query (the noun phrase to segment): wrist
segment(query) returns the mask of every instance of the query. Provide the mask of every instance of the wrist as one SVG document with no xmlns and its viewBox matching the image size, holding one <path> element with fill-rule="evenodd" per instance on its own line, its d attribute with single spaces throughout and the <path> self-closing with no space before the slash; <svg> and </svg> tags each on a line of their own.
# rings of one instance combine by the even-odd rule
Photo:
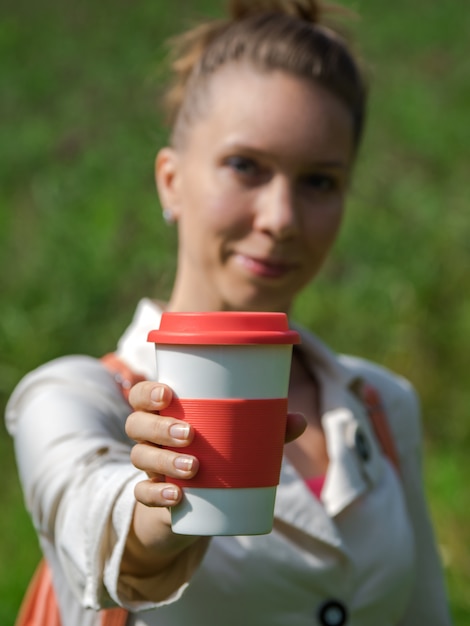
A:
<svg viewBox="0 0 470 626">
<path fill-rule="evenodd" d="M 136 502 L 133 519 L 128 535 L 121 565 L 121 574 L 144 576 L 154 575 L 170 565 L 188 547 L 199 540 L 200 537 L 173 534 L 171 527 L 170 509 L 162 507 L 149 507 L 139 502 Z"/>
</svg>

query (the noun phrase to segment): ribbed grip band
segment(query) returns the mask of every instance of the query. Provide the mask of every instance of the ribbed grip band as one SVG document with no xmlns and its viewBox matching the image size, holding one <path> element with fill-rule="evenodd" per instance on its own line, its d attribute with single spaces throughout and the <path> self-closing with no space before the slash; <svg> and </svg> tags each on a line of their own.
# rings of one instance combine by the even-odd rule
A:
<svg viewBox="0 0 470 626">
<path fill-rule="evenodd" d="M 195 436 L 193 442 L 186 448 L 169 448 L 181 453 L 190 454 L 198 458 L 200 465 L 197 475 L 189 480 L 177 480 L 169 477 L 169 482 L 185 487 L 210 488 L 251 488 L 270 487 L 278 484 L 284 444 L 287 412 L 287 398 L 274 399 L 174 399 L 170 405 L 159 413 L 187 421 L 195 428 Z"/>
</svg>

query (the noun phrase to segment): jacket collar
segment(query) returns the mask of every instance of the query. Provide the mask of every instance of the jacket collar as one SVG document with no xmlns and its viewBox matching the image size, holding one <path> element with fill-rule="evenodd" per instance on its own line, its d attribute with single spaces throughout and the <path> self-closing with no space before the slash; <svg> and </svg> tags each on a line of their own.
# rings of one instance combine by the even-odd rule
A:
<svg viewBox="0 0 470 626">
<path fill-rule="evenodd" d="M 352 369 L 345 366 L 338 358 L 338 356 L 317 337 L 309 331 L 297 324 L 292 324 L 291 327 L 299 332 L 301 339 L 300 349 L 304 355 L 306 363 L 319 381 L 322 388 L 323 400 L 323 410 L 334 407 L 329 405 L 338 403 L 337 397 L 332 398 L 328 393 L 332 385 L 336 386 L 336 392 L 339 387 L 346 389 L 354 389 L 361 378 Z"/>
<path fill-rule="evenodd" d="M 316 337 L 301 327 L 295 326 L 301 336 L 301 348 L 306 364 L 317 379 L 321 390 L 321 403 L 322 423 L 326 439 L 329 463 L 320 502 L 310 493 L 306 484 L 286 458 L 283 463 L 275 513 L 280 520 L 335 547 L 341 547 L 342 542 L 333 519 L 380 481 L 383 470 L 383 458 L 375 437 L 365 408 L 356 391 L 362 380 L 357 372 L 340 361 L 339 357 Z"/>
<path fill-rule="evenodd" d="M 139 301 L 132 322 L 118 342 L 117 351 L 118 356 L 135 372 L 141 374 L 150 380 L 155 378 L 156 369 L 154 344 L 148 342 L 147 337 L 150 330 L 159 328 L 161 316 L 164 306 L 154 301 L 146 298 Z"/>
</svg>

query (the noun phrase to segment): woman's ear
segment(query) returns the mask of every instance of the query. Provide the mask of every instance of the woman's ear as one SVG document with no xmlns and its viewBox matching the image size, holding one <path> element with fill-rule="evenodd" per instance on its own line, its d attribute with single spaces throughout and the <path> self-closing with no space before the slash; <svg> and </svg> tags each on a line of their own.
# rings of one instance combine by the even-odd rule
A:
<svg viewBox="0 0 470 626">
<path fill-rule="evenodd" d="M 165 147 L 158 152 L 155 162 L 155 179 L 160 202 L 164 212 L 171 216 L 173 222 L 178 219 L 180 212 L 179 174 L 178 166 L 179 161 L 177 152 L 173 148 Z"/>
</svg>

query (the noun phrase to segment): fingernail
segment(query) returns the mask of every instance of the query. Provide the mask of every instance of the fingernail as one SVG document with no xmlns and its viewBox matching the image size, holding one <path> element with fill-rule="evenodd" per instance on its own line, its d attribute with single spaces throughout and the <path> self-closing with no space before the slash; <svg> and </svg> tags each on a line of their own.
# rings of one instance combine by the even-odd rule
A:
<svg viewBox="0 0 470 626">
<path fill-rule="evenodd" d="M 176 457 L 174 461 L 174 464 L 177 469 L 185 471 L 191 471 L 192 467 L 193 467 L 194 459 L 190 457 Z"/>
<path fill-rule="evenodd" d="M 185 423 L 179 424 L 172 424 L 170 427 L 169 432 L 172 437 L 179 440 L 185 440 L 188 438 L 190 429 L 189 424 Z"/>
<path fill-rule="evenodd" d="M 158 386 L 160 387 L 155 387 L 151 392 L 150 396 L 152 401 L 156 404 L 160 403 L 162 401 L 163 397 L 164 391 L 163 387 Z"/>
<path fill-rule="evenodd" d="M 178 491 L 174 488 L 170 487 L 166 487 L 161 491 L 163 498 L 164 498 L 169 501 L 176 501 L 178 497 Z"/>
</svg>

